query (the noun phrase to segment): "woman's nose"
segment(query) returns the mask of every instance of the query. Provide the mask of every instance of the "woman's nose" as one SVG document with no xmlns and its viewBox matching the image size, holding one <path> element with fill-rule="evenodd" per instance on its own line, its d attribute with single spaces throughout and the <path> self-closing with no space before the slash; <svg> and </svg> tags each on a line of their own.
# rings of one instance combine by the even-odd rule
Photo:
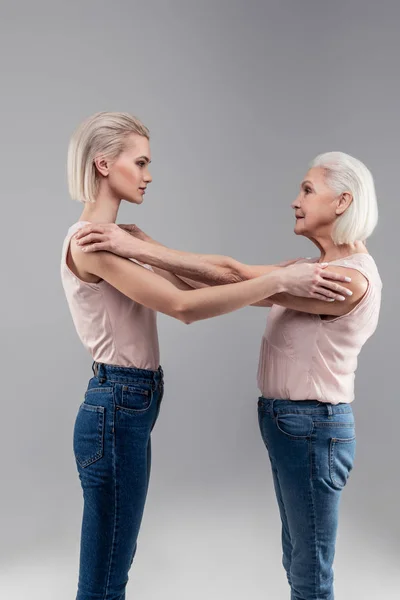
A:
<svg viewBox="0 0 400 600">
<path fill-rule="evenodd" d="M 291 208 L 293 209 L 300 208 L 300 201 L 298 196 L 291 204 Z"/>
</svg>

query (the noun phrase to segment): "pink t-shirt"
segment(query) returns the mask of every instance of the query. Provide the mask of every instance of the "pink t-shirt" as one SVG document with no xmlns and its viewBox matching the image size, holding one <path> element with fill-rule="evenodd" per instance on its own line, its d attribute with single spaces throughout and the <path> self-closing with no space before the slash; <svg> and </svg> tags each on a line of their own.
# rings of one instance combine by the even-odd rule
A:
<svg viewBox="0 0 400 600">
<path fill-rule="evenodd" d="M 111 365 L 156 370 L 159 366 L 159 348 L 156 317 L 156 312 L 135 302 L 103 280 L 98 283 L 87 283 L 78 278 L 68 267 L 66 259 L 71 238 L 78 229 L 87 223 L 79 222 L 70 227 L 63 244 L 61 264 L 61 279 L 75 327 L 80 339 L 95 361 Z M 147 265 L 141 265 L 147 268 L 152 269 Z"/>
<path fill-rule="evenodd" d="M 329 264 L 355 269 L 362 273 L 368 281 L 368 288 L 362 299 L 347 315 L 326 319 L 316 315 L 293 310 L 274 305 L 269 312 L 266 329 L 262 340 L 258 371 L 258 386 L 263 396 L 267 398 L 298 400 L 307 400 L 312 399 L 337 404 L 341 402 L 350 403 L 354 400 L 354 381 L 358 355 L 364 343 L 374 332 L 377 326 L 380 308 L 382 283 L 375 262 L 369 254 L 358 253 L 351 256 L 333 261 Z"/>
</svg>

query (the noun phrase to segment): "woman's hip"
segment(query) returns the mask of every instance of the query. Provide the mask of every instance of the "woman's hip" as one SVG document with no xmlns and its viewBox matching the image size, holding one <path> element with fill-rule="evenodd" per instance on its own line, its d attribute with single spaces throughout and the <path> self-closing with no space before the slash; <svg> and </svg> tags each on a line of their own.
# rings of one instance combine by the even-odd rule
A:
<svg viewBox="0 0 400 600">
<path fill-rule="evenodd" d="M 322 481 L 334 490 L 340 490 L 345 486 L 354 464 L 356 445 L 356 435 L 353 411 L 350 404 L 327 405 L 316 401 L 293 401 L 269 399 L 261 397 L 258 402 L 258 417 L 261 434 L 268 451 L 272 464 L 281 474 L 294 482 L 295 479 L 315 481 Z"/>
</svg>

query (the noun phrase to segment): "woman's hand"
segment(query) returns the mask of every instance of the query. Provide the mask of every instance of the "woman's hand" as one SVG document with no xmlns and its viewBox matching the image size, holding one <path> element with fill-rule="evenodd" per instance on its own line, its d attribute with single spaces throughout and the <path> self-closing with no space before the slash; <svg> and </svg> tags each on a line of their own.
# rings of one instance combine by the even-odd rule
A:
<svg viewBox="0 0 400 600">
<path fill-rule="evenodd" d="M 135 224 L 119 224 L 118 227 L 119 227 L 134 237 L 140 240 L 148 242 L 153 242 L 155 241 Z"/>
<path fill-rule="evenodd" d="M 346 296 L 352 296 L 352 291 L 336 282 L 351 282 L 351 278 L 325 269 L 329 263 L 303 263 L 292 265 L 281 269 L 281 276 L 286 292 L 292 295 L 332 302 L 336 300 L 345 301 Z"/>
<path fill-rule="evenodd" d="M 107 251 L 125 258 L 139 258 L 140 250 L 145 241 L 142 241 L 141 235 L 147 235 L 134 225 L 129 225 L 119 226 L 113 223 L 106 224 L 95 224 L 85 225 L 74 235 L 77 245 L 85 252 Z M 134 235 L 138 232 L 138 236 Z"/>
<path fill-rule="evenodd" d="M 286 267 L 294 264 L 301 260 L 302 260 L 301 256 L 300 258 L 292 259 L 284 261 L 281 262 L 276 264 L 277 267 Z"/>
</svg>

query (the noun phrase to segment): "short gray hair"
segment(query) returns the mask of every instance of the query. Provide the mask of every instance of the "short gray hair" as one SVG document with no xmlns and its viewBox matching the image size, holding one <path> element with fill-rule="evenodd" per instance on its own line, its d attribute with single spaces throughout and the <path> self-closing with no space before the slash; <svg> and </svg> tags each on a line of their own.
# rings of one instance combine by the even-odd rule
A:
<svg viewBox="0 0 400 600">
<path fill-rule="evenodd" d="M 319 155 L 309 164 L 310 168 L 319 167 L 323 168 L 328 186 L 338 195 L 347 192 L 352 193 L 353 201 L 343 214 L 338 217 L 332 233 L 333 241 L 337 245 L 354 243 L 356 241 L 365 241 L 372 233 L 378 223 L 378 208 L 374 182 L 371 172 L 360 160 L 342 152 L 328 152 Z"/>
<path fill-rule="evenodd" d="M 100 154 L 114 161 L 124 149 L 126 136 L 133 133 L 149 138 L 149 130 L 136 118 L 127 113 L 115 112 L 99 112 L 88 118 L 77 128 L 70 141 L 68 151 L 68 187 L 72 199 L 84 202 L 95 202 L 98 190 L 99 180 L 94 162 L 95 158 Z"/>
</svg>

